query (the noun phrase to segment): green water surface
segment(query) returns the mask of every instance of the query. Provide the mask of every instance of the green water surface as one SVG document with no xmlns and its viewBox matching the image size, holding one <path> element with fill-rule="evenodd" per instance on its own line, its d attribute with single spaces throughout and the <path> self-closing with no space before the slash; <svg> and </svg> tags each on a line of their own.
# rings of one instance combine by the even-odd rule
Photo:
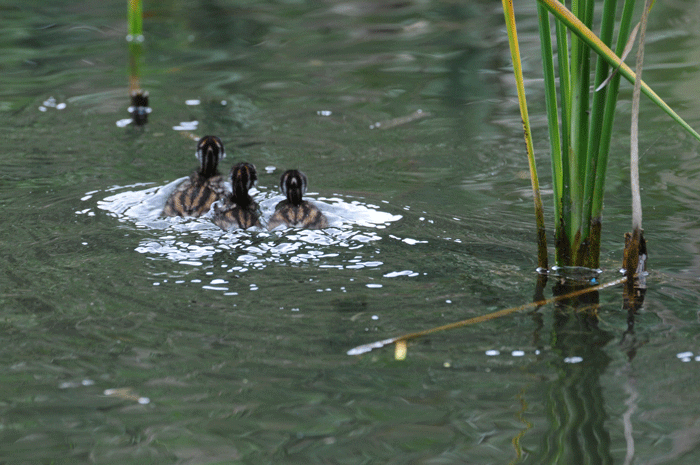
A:
<svg viewBox="0 0 700 465">
<path fill-rule="evenodd" d="M 355 346 L 531 302 L 537 281 L 534 218 L 523 140 L 500 3 L 484 1 L 327 2 L 146 1 L 140 83 L 149 92 L 152 112 L 144 129 L 116 124 L 129 116 L 126 2 L 9 2 L 0 6 L 0 211 L 0 464 L 373 464 L 642 463 L 697 464 L 700 459 L 700 169 L 699 146 L 648 101 L 642 102 L 641 180 L 650 273 L 645 303 L 631 329 L 619 287 L 600 292 L 597 321 L 569 308 L 548 307 L 411 341 L 405 361 L 395 361 L 392 346 L 353 357 L 346 352 Z M 352 219 L 336 230 L 312 234 L 301 231 L 228 233 L 215 231 L 206 219 L 157 225 L 105 209 L 106 198 L 165 186 L 195 169 L 194 142 L 180 129 L 185 122 L 195 135 L 218 134 L 228 150 L 221 171 L 242 160 L 257 164 L 260 195 L 272 199 L 281 172 L 294 167 L 307 173 L 313 198 L 375 210 L 394 219 L 376 225 Z M 691 0 L 655 5 L 649 24 L 645 80 L 695 128 L 700 128 L 700 7 Z M 629 229 L 628 135 L 631 86 L 623 83 L 606 196 L 601 281 L 619 278 L 623 233 Z M 534 1 L 517 12 L 548 222 L 552 212 L 535 9 Z M 544 296 L 551 296 L 556 279 L 550 279 Z"/>
</svg>

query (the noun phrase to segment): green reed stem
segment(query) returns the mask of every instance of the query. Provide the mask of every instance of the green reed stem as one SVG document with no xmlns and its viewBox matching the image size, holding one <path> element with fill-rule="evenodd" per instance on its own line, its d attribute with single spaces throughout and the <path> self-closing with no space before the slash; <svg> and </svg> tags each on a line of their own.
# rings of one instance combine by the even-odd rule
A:
<svg viewBox="0 0 700 465">
<path fill-rule="evenodd" d="M 142 8 L 142 4 L 141 0 L 127 0 L 128 33 L 127 37 L 129 52 L 129 68 L 130 72 L 129 81 L 129 94 L 140 91 L 140 66 L 142 51 L 143 31 Z"/>
<path fill-rule="evenodd" d="M 570 90 L 571 94 L 570 100 L 571 104 L 569 118 L 571 141 L 571 151 L 567 155 L 569 163 L 568 183 L 570 187 L 571 205 L 571 216 L 569 217 L 568 240 L 570 244 L 575 244 L 575 235 L 580 229 L 582 191 L 579 174 L 581 170 L 581 162 L 580 154 L 585 152 L 585 148 L 588 122 L 587 118 L 588 104 L 588 72 L 589 68 L 583 69 L 583 56 L 587 49 L 581 39 L 576 36 L 571 36 L 570 64 L 571 82 Z M 585 0 L 572 0 L 572 10 L 577 18 L 585 18 Z M 566 50 L 559 49 L 559 53 L 566 53 Z"/>
<path fill-rule="evenodd" d="M 128 16 L 128 34 L 134 37 L 139 36 L 143 34 L 142 23 L 142 4 L 141 0 L 127 0 Z"/>
<path fill-rule="evenodd" d="M 562 215 L 561 200 L 563 189 L 562 152 L 558 114 L 555 73 L 553 58 L 554 54 L 552 47 L 549 14 L 543 6 L 538 3 L 538 15 L 541 49 L 541 53 L 543 58 L 545 101 L 548 120 L 553 179 L 553 192 L 555 201 L 554 210 L 554 216 L 557 220 Z"/>
<path fill-rule="evenodd" d="M 606 122 L 604 118 L 606 95 L 608 90 L 606 86 L 594 94 L 590 116 L 590 128 L 587 153 L 580 155 L 585 156 L 585 173 L 583 178 L 584 186 L 581 225 L 581 239 L 585 241 L 589 236 L 590 230 L 593 192 L 598 165 L 598 158 L 602 155 L 600 149 L 600 135 Z M 612 41 L 615 19 L 617 0 L 605 0 L 603 7 L 600 38 L 603 43 L 609 46 Z M 608 75 L 609 69 L 608 63 L 601 58 L 597 58 L 594 85 L 596 89 L 604 82 Z M 607 122 L 612 125 L 612 120 Z M 607 161 L 607 153 L 604 156 Z"/>
<path fill-rule="evenodd" d="M 563 181 L 561 197 L 555 199 L 556 203 L 561 203 L 561 217 L 555 218 L 556 243 L 560 244 L 564 241 L 571 243 L 570 238 L 574 236 L 571 219 L 572 213 L 571 205 L 572 205 L 570 170 L 570 157 L 572 152 L 570 124 L 571 104 L 571 82 L 569 52 L 565 53 L 557 53 L 558 59 L 561 113 L 561 153 L 556 155 L 561 159 Z M 555 21 L 555 26 L 558 49 L 569 51 L 569 41 L 566 27 L 559 21 Z M 557 245 L 556 256 L 556 262 L 561 265 L 565 251 Z"/>
</svg>

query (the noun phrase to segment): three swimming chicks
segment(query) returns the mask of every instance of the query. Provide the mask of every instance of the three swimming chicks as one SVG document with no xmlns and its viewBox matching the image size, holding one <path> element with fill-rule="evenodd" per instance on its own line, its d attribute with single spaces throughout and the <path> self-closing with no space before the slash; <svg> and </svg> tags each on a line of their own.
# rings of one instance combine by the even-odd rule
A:
<svg viewBox="0 0 700 465">
<path fill-rule="evenodd" d="M 224 230 L 235 228 L 246 229 L 253 226 L 262 227 L 260 207 L 249 194 L 249 190 L 257 183 L 257 173 L 254 165 L 243 162 L 234 165 L 230 173 L 232 192 L 227 193 L 224 184 L 224 180 L 218 171 L 218 162 L 226 156 L 221 139 L 215 136 L 205 136 L 198 141 L 196 155 L 200 163 L 200 168 L 176 188 L 166 202 L 163 212 L 164 216 L 184 216 L 198 217 L 208 212 L 216 201 L 222 200 L 222 206 L 214 205 L 213 222 Z M 280 180 L 280 190 L 287 199 L 278 203 L 273 214 L 267 223 L 267 228 L 271 230 L 281 225 L 298 228 L 321 229 L 328 227 L 328 220 L 315 205 L 303 199 L 308 183 L 306 175 L 297 169 L 284 172 Z"/>
</svg>

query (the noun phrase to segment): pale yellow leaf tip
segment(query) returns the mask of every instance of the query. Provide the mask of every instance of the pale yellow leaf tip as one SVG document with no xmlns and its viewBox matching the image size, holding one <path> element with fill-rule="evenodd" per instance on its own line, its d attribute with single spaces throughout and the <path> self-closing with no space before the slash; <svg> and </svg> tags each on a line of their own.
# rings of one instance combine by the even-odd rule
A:
<svg viewBox="0 0 700 465">
<path fill-rule="evenodd" d="M 407 346 L 405 340 L 400 340 L 395 343 L 395 360 L 403 360 L 406 358 L 407 352 Z"/>
</svg>

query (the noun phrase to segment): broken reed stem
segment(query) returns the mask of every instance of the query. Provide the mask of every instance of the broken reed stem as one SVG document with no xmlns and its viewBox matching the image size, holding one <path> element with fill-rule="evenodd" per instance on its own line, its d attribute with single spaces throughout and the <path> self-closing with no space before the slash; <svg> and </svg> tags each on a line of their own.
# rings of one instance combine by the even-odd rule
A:
<svg viewBox="0 0 700 465">
<path fill-rule="evenodd" d="M 491 320 L 529 309 L 536 308 L 555 302 L 576 297 L 591 292 L 593 292 L 624 283 L 627 281 L 627 277 L 623 277 L 616 280 L 553 297 L 545 300 L 536 301 L 516 307 L 501 310 L 487 314 L 448 324 L 421 331 L 405 334 L 400 336 L 355 347 L 347 352 L 348 355 L 359 355 L 387 345 L 407 341 L 438 332 L 462 327 Z"/>
<path fill-rule="evenodd" d="M 650 8 L 653 0 L 646 0 L 645 7 L 641 17 L 639 44 L 637 53 L 634 85 L 632 101 L 631 120 L 630 153 L 630 173 L 632 197 L 632 225 L 633 231 L 640 231 L 642 227 L 642 212 L 639 179 L 639 155 L 638 140 L 639 108 L 641 92 L 642 74 L 646 29 L 648 14 Z"/>
</svg>

